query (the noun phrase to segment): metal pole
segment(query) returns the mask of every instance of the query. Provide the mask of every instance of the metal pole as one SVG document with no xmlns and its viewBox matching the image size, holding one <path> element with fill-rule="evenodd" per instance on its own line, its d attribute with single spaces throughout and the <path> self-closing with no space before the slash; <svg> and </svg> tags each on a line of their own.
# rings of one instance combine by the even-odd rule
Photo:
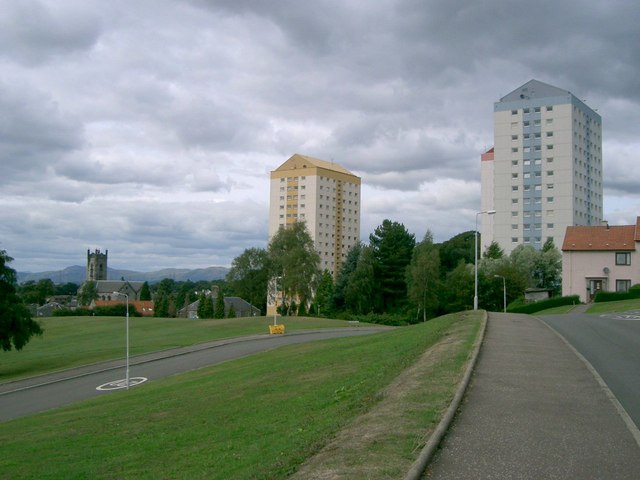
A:
<svg viewBox="0 0 640 480">
<path fill-rule="evenodd" d="M 503 301 L 504 309 L 504 313 L 506 313 L 506 280 L 504 276 L 503 279 L 503 297 L 504 295 Z"/>
<path fill-rule="evenodd" d="M 129 367 L 129 305 L 128 298 L 129 298 L 128 294 L 125 294 L 126 298 L 126 388 L 128 391 L 130 382 Z"/>
<path fill-rule="evenodd" d="M 474 310 L 478 310 L 478 277 L 477 258 L 477 254 L 478 246 L 477 248 L 478 238 L 478 216 L 483 212 L 477 212 L 476 215 L 474 235 L 474 296 Z"/>
<path fill-rule="evenodd" d="M 125 293 L 114 291 L 113 294 L 120 296 L 120 295 L 125 296 L 126 302 L 126 388 L 128 391 L 130 382 L 129 367 L 129 300 L 129 295 Z"/>
</svg>

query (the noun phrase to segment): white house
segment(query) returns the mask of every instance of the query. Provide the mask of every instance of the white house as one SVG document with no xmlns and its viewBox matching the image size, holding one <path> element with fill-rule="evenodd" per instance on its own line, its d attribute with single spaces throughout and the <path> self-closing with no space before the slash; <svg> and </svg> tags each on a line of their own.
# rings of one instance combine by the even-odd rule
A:
<svg viewBox="0 0 640 480">
<path fill-rule="evenodd" d="M 601 226 L 571 226 L 567 227 L 562 249 L 562 292 L 564 296 L 579 295 L 582 302 L 590 302 L 598 291 L 627 291 L 632 285 L 640 283 L 640 215 L 634 225 L 610 226 L 605 224 Z"/>
</svg>

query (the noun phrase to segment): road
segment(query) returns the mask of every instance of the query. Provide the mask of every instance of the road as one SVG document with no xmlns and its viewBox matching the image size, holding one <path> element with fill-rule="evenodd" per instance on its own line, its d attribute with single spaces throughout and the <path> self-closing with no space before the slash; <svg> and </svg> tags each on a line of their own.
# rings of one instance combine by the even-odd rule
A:
<svg viewBox="0 0 640 480">
<path fill-rule="evenodd" d="M 150 381 L 254 354 L 282 346 L 340 337 L 364 335 L 380 332 L 390 327 L 358 327 L 353 328 L 318 330 L 282 335 L 258 335 L 249 337 L 211 342 L 194 346 L 134 357 L 130 359 L 130 378 L 142 377 Z M 111 391 L 98 391 L 97 387 L 125 378 L 124 360 L 93 365 L 0 385 L 0 422 L 32 414 L 101 395 L 108 395 Z M 143 388 L 142 385 L 131 388 Z"/>
<path fill-rule="evenodd" d="M 636 425 L 640 428 L 640 310 L 623 314 L 606 314 L 602 315 L 582 314 L 569 314 L 553 316 L 545 316 L 539 317 L 562 335 L 569 343 L 589 361 L 617 398 Z"/>
</svg>

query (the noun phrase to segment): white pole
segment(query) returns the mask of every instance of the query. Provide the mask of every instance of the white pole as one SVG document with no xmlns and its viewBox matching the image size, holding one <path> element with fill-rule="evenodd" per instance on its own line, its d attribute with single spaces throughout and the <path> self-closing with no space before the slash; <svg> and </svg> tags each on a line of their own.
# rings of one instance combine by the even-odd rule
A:
<svg viewBox="0 0 640 480">
<path fill-rule="evenodd" d="M 120 295 L 125 296 L 126 300 L 126 388 L 128 391 L 130 382 L 129 367 L 129 300 L 129 295 L 125 293 L 114 291 L 113 294 L 118 296 Z"/>
</svg>

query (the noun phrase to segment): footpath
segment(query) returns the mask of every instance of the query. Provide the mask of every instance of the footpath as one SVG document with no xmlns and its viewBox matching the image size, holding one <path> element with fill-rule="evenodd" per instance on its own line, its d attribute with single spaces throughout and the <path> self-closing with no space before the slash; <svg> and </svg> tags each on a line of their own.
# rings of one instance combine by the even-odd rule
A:
<svg viewBox="0 0 640 480">
<path fill-rule="evenodd" d="M 484 341 L 472 379 L 459 413 L 427 470 L 425 478 L 436 480 L 447 479 L 640 479 L 640 450 L 638 428 L 625 422 L 611 399 L 609 390 L 601 385 L 587 366 L 556 333 L 535 317 L 525 315 L 490 313 Z"/>
</svg>

